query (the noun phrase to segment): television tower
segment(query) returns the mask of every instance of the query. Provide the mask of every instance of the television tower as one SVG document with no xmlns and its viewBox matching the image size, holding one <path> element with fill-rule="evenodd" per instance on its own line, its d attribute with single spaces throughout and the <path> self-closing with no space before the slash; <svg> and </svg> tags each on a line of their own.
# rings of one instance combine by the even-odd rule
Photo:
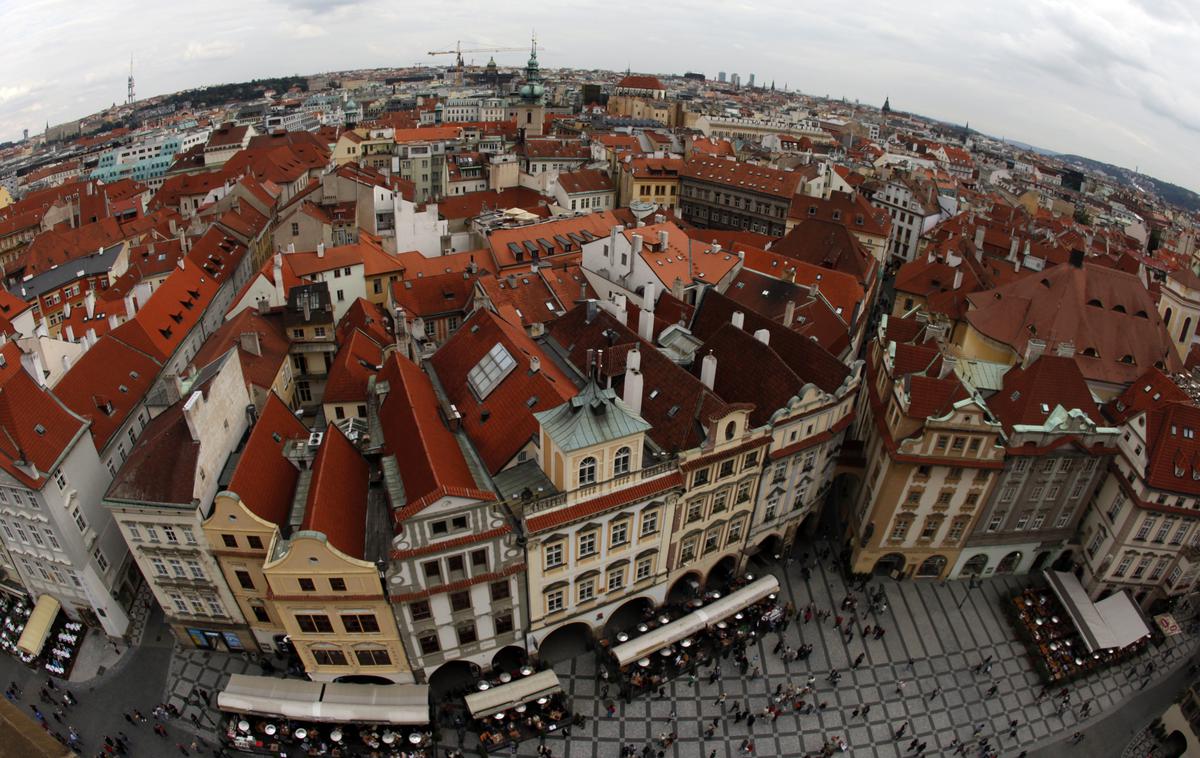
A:
<svg viewBox="0 0 1200 758">
<path fill-rule="evenodd" d="M 135 100 L 135 90 L 133 72 L 133 58 L 131 54 L 130 65 L 130 70 L 127 87 L 127 104 L 133 104 Z"/>
</svg>

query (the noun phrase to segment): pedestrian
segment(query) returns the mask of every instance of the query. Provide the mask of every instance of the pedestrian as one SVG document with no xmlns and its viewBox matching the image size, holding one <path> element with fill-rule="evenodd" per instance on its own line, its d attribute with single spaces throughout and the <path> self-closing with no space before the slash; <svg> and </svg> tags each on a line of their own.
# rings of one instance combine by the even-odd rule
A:
<svg viewBox="0 0 1200 758">
<path fill-rule="evenodd" d="M 53 680 L 53 677 L 48 677 L 47 681 L 47 685 L 50 690 L 54 691 L 58 690 Z"/>
<path fill-rule="evenodd" d="M 929 697 L 930 702 L 939 695 L 941 694 L 941 687 L 935 687 L 935 689 L 930 692 Z"/>
<path fill-rule="evenodd" d="M 748 729 L 753 729 L 754 723 L 756 719 L 755 714 L 751 713 L 747 719 L 747 723 Z"/>
<path fill-rule="evenodd" d="M 613 718 L 616 713 L 616 709 L 614 701 L 608 700 L 605 705 L 608 717 Z"/>
<path fill-rule="evenodd" d="M 859 653 L 856 657 L 851 667 L 855 670 L 862 663 L 865 657 L 865 653 Z"/>
<path fill-rule="evenodd" d="M 1072 736 L 1070 740 L 1072 744 L 1079 744 L 1084 738 L 1084 734 L 1080 731 L 1076 731 Z"/>
<path fill-rule="evenodd" d="M 62 718 L 66 713 L 60 708 L 56 707 L 52 714 L 57 723 L 62 723 Z"/>
<path fill-rule="evenodd" d="M 896 692 L 898 696 L 902 696 L 904 688 L 906 685 L 906 680 L 897 680 Z"/>
<path fill-rule="evenodd" d="M 908 727 L 908 722 L 905 720 L 895 732 L 895 739 L 900 740 L 905 733 Z"/>
<path fill-rule="evenodd" d="M 867 717 L 872 704 L 865 704 L 862 709 L 862 713 L 863 719 Z"/>
<path fill-rule="evenodd" d="M 724 712 L 725 708 L 725 704 L 728 696 L 723 690 L 717 699 L 716 704 Z"/>
<path fill-rule="evenodd" d="M 998 685 L 993 684 L 987 691 L 986 696 L 989 698 L 995 696 L 998 691 Z"/>
<path fill-rule="evenodd" d="M 909 744 L 907 748 L 908 751 L 914 751 L 919 744 L 920 741 L 919 738 L 914 738 Z"/>
<path fill-rule="evenodd" d="M 135 721 L 129 712 L 123 712 L 123 715 L 126 721 L 130 723 L 131 725 L 135 725 Z"/>
<path fill-rule="evenodd" d="M 77 698 L 69 691 L 64 690 L 63 697 L 64 700 L 68 705 L 73 706 L 77 704 L 78 702 Z"/>
<path fill-rule="evenodd" d="M 180 753 L 185 756 L 190 756 L 188 749 L 181 743 L 177 743 L 177 747 Z"/>
</svg>

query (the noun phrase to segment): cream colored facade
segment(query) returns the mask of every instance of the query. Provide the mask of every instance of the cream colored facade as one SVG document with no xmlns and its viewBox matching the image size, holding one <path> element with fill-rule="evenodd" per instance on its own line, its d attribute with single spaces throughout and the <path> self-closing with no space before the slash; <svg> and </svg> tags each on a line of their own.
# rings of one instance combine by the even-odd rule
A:
<svg viewBox="0 0 1200 758">
<path fill-rule="evenodd" d="M 336 549 L 321 532 L 299 531 L 287 542 L 276 537 L 270 548 L 270 557 L 263 567 L 271 617 L 280 621 L 311 679 L 315 681 L 332 681 L 350 675 L 382 677 L 395 683 L 412 683 L 413 676 L 385 594 L 379 569 L 371 562 L 353 558 Z"/>
<path fill-rule="evenodd" d="M 749 409 L 744 406 L 731 406 L 736 409 L 711 422 L 707 440 L 701 447 L 681 453 L 678 463 L 688 487 L 673 511 L 670 533 L 669 564 L 671 585 L 684 578 L 700 583 L 707 581 L 716 565 L 724 563 L 731 575 L 743 568 L 747 557 L 744 549 L 758 494 L 759 481 L 770 438 L 766 430 L 750 428 Z"/>
<path fill-rule="evenodd" d="M 260 648 L 264 653 L 276 650 L 275 637 L 285 633 L 281 620 L 266 599 L 267 582 L 263 569 L 268 547 L 278 538 L 278 528 L 254 514 L 234 492 L 222 491 L 215 499 L 212 514 L 202 523 L 206 540 L 234 599 Z"/>
</svg>

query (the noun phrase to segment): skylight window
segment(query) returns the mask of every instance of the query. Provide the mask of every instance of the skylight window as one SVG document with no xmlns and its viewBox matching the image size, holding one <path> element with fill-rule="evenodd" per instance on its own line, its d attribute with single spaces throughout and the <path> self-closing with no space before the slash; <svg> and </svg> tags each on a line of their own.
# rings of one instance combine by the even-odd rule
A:
<svg viewBox="0 0 1200 758">
<path fill-rule="evenodd" d="M 516 361 L 502 344 L 496 343 L 470 371 L 467 378 L 470 386 L 480 399 L 485 399 L 516 366 Z"/>
</svg>

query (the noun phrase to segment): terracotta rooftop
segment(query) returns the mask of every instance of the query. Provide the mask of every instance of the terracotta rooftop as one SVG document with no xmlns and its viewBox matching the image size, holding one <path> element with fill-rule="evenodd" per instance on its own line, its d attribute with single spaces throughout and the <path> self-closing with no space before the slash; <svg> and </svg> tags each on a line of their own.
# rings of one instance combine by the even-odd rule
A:
<svg viewBox="0 0 1200 758">
<path fill-rule="evenodd" d="M 802 177 L 798 173 L 724 159 L 694 155 L 686 160 L 682 176 L 688 179 L 726 186 L 732 190 L 769 195 L 790 200 L 795 193 Z"/>
<path fill-rule="evenodd" d="M 299 470 L 283 453 L 288 440 L 308 438 L 309 430 L 273 391 L 269 396 L 249 435 L 227 489 L 238 495 L 247 508 L 265 521 L 280 526 L 286 524 L 291 508 Z"/>
<path fill-rule="evenodd" d="M 304 517 L 300 529 L 322 532 L 330 544 L 345 555 L 362 560 L 365 554 L 366 519 L 369 478 L 369 468 L 367 462 L 339 428 L 332 424 L 325 429 L 321 446 L 313 463 Z"/>
</svg>

